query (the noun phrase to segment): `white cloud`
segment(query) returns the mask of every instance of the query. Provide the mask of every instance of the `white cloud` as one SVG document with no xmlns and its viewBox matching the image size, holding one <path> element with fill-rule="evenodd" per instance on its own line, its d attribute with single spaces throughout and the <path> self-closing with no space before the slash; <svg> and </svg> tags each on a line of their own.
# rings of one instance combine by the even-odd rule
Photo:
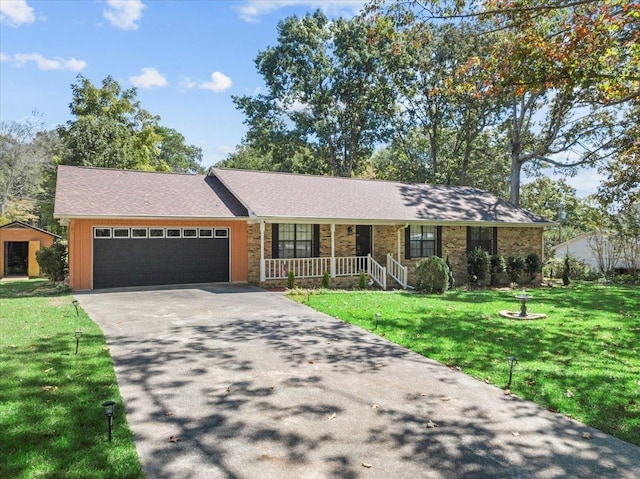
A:
<svg viewBox="0 0 640 479">
<path fill-rule="evenodd" d="M 141 68 L 141 75 L 136 76 L 132 76 L 128 79 L 135 87 L 144 88 L 163 87 L 167 85 L 168 83 L 166 79 L 156 68 Z"/>
<path fill-rule="evenodd" d="M 7 62 L 11 60 L 11 57 L 3 52 L 0 52 L 0 62 Z"/>
<path fill-rule="evenodd" d="M 180 79 L 179 83 L 180 87 L 188 89 L 191 89 L 197 87 L 197 82 L 188 77 L 184 76 L 181 76 Z"/>
<path fill-rule="evenodd" d="M 35 20 L 34 12 L 32 7 L 28 6 L 26 0 L 0 0 L 0 22 L 3 22 L 13 26 L 18 26 L 22 24 L 26 24 L 33 23 Z"/>
<path fill-rule="evenodd" d="M 147 7 L 139 0 L 107 0 L 107 8 L 104 9 L 103 15 L 109 22 L 114 27 L 125 30 L 135 30 L 139 27 L 138 23 L 142 16 L 142 10 Z"/>
<path fill-rule="evenodd" d="M 216 93 L 222 92 L 228 89 L 232 86 L 232 80 L 228 77 L 222 73 L 216 71 L 211 74 L 211 81 L 202 83 L 198 85 L 198 88 L 203 89 L 210 90 Z"/>
<path fill-rule="evenodd" d="M 2 61 L 12 61 L 15 66 L 20 67 L 24 67 L 27 63 L 31 62 L 35 63 L 38 69 L 47 71 L 52 70 L 82 71 L 87 65 L 85 61 L 74 59 L 76 58 L 65 59 L 60 57 L 46 58 L 38 53 L 21 53 L 16 55 L 12 58 L 8 55 L 3 54 Z"/>
<path fill-rule="evenodd" d="M 239 6 L 235 8 L 241 19 L 251 23 L 259 23 L 260 17 L 287 7 L 305 6 L 312 10 L 320 9 L 329 16 L 343 16 L 347 17 L 352 16 L 359 12 L 365 6 L 366 0 L 273 0 L 269 1 L 259 0 L 246 0 Z"/>
</svg>

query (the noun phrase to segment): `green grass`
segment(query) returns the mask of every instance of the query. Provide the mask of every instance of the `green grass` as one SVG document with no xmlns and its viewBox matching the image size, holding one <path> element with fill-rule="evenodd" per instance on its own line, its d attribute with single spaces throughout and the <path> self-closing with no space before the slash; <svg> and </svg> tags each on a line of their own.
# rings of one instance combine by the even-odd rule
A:
<svg viewBox="0 0 640 479">
<path fill-rule="evenodd" d="M 140 478 L 144 476 L 124 414 L 110 354 L 101 331 L 80 308 L 77 316 L 68 289 L 58 288 L 43 280 L 0 282 L 0 478 Z M 113 422 L 113 442 L 109 443 L 107 437 L 107 422 L 100 403 L 109 399 L 115 400 L 117 409 Z M 79 345 L 79 353 L 75 355 L 76 341 L 74 333 L 78 328 L 83 330 Z"/>
<path fill-rule="evenodd" d="M 376 313 L 380 313 L 379 327 L 373 332 L 390 340 L 489 383 L 505 389 L 508 381 L 509 369 L 506 357 L 512 355 L 518 358 L 510 390 L 516 394 L 629 442 L 640 446 L 640 288 L 582 283 L 565 288 L 536 289 L 529 291 L 535 298 L 528 305 L 530 312 L 548 314 L 548 319 L 529 321 L 504 319 L 497 314 L 501 310 L 520 311 L 512 290 L 453 291 L 442 295 L 422 295 L 413 293 L 351 292 L 327 292 L 323 294 L 299 295 L 293 298 L 316 309 L 371 331 L 375 329 Z"/>
</svg>

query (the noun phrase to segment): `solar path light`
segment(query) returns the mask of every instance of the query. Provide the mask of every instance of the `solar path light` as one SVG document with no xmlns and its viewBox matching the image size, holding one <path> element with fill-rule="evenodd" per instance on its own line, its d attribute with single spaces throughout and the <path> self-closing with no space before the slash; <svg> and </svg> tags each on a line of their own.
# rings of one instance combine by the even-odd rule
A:
<svg viewBox="0 0 640 479">
<path fill-rule="evenodd" d="M 102 403 L 105 415 L 107 417 L 108 431 L 108 439 L 110 443 L 112 440 L 112 418 L 113 418 L 115 402 L 111 400 Z"/>
<path fill-rule="evenodd" d="M 511 386 L 513 370 L 515 365 L 517 362 L 517 358 L 514 356 L 510 356 L 506 358 L 509 364 L 509 378 L 507 386 L 507 388 Z"/>
<path fill-rule="evenodd" d="M 79 344 L 80 337 L 82 336 L 83 332 L 83 330 L 82 329 L 78 329 L 75 331 L 76 345 L 75 354 L 78 354 Z"/>
</svg>

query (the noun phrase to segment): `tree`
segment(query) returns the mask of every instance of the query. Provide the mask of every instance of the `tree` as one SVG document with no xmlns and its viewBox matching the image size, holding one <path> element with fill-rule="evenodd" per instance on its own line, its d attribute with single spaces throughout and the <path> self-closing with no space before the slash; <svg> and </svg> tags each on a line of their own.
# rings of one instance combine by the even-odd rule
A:
<svg viewBox="0 0 640 479">
<path fill-rule="evenodd" d="M 639 6 L 623 0 L 552 0 L 542 3 L 529 0 L 488 0 L 479 4 L 471 0 L 428 0 L 424 2 L 393 2 L 390 8 L 384 8 L 385 2 L 374 2 L 370 10 L 375 15 L 383 13 L 395 23 L 403 26 L 410 24 L 426 29 L 431 23 L 444 24 L 477 21 L 490 44 L 490 50 L 480 65 L 479 72 L 484 81 L 472 76 L 470 84 L 465 75 L 453 75 L 466 81 L 468 87 L 476 86 L 478 95 L 499 99 L 510 98 L 510 107 L 501 113 L 504 120 L 501 130 L 507 134 L 511 165 L 510 201 L 518 206 L 521 170 L 525 166 L 535 169 L 549 165 L 568 169 L 607 161 L 617 152 L 616 129 L 623 112 L 640 96 L 640 49 Z"/>
<path fill-rule="evenodd" d="M 185 139 L 183 135 L 174 129 L 161 126 L 157 126 L 155 132 L 159 137 L 158 149 L 159 153 L 155 159 L 158 168 L 163 169 L 167 168 L 173 172 L 192 173 L 204 173 L 204 169 L 201 163 L 202 159 L 202 152 L 201 148 L 191 145 L 185 144 Z"/>
<path fill-rule="evenodd" d="M 287 18 L 278 25 L 278 44 L 260 53 L 255 63 L 266 84 L 267 93 L 253 96 L 233 97 L 235 104 L 247 117 L 245 121 L 249 128 L 246 139 L 249 145 L 264 153 L 274 148 L 273 159 L 283 164 L 282 157 L 291 157 L 307 148 L 313 153 L 310 157 L 319 168 L 314 169 L 340 176 L 350 176 L 370 155 L 375 144 L 383 139 L 387 133 L 387 123 L 393 110 L 393 92 L 388 82 L 380 82 L 381 66 L 379 45 L 369 41 L 369 24 L 362 19 L 329 21 L 319 10 L 312 15 Z"/>
<path fill-rule="evenodd" d="M 35 204 L 39 191 L 39 185 L 42 172 L 45 167 L 50 164 L 59 146 L 58 138 L 55 132 L 47 132 L 37 116 L 22 122 L 0 122 L 0 217 L 8 220 L 18 220 L 37 223 L 38 217 Z"/>
<path fill-rule="evenodd" d="M 61 159 L 62 164 L 71 165 L 148 170 L 154 169 L 154 160 L 158 155 L 157 146 L 161 139 L 156 131 L 159 118 L 144 110 L 136 99 L 136 88 L 124 90 L 110 75 L 104 79 L 101 88 L 97 88 L 86 78 L 79 74 L 77 83 L 72 85 L 72 100 L 69 106 L 74 119 L 67 122 L 66 126 L 59 126 L 58 131 L 65 145 L 64 155 Z"/>
</svg>

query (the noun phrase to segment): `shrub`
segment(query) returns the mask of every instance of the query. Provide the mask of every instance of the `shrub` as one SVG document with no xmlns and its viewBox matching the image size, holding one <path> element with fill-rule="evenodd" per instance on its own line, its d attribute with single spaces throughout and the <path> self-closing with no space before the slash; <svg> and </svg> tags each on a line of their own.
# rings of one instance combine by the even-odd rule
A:
<svg viewBox="0 0 640 479">
<path fill-rule="evenodd" d="M 498 283 L 498 276 L 506 271 L 506 261 L 502 255 L 492 255 L 490 258 L 490 265 L 491 285 L 495 287 Z"/>
<path fill-rule="evenodd" d="M 525 259 L 525 270 L 529 276 L 529 282 L 533 281 L 537 274 L 541 272 L 542 262 L 539 256 L 535 253 L 529 253 Z"/>
<path fill-rule="evenodd" d="M 451 266 L 449 258 L 449 254 L 447 253 L 445 261 L 445 263 L 449 270 L 448 277 L 448 287 L 449 289 L 453 289 L 455 285 L 455 280 Z"/>
<path fill-rule="evenodd" d="M 290 270 L 287 275 L 287 288 L 289 289 L 293 289 L 295 286 L 295 274 L 293 270 Z"/>
<path fill-rule="evenodd" d="M 490 259 L 488 252 L 477 246 L 472 252 L 468 253 L 467 258 L 467 267 L 469 276 L 472 282 L 480 284 L 485 280 L 489 271 Z"/>
<path fill-rule="evenodd" d="M 507 259 L 507 272 L 510 282 L 519 282 L 521 276 L 526 266 L 525 259 L 520 256 L 512 256 Z"/>
<path fill-rule="evenodd" d="M 54 282 L 59 282 L 64 280 L 68 269 L 67 264 L 67 248 L 65 244 L 61 242 L 56 242 L 50 247 L 45 247 L 36 252 L 36 259 L 43 274 Z"/>
<path fill-rule="evenodd" d="M 368 286 L 366 276 L 364 272 L 360 272 L 359 279 L 359 288 L 365 290 L 363 289 L 367 289 Z"/>
<path fill-rule="evenodd" d="M 328 272 L 326 270 L 323 274 L 321 284 L 322 288 L 327 289 L 330 287 L 330 276 Z"/>
<path fill-rule="evenodd" d="M 570 260 L 569 255 L 566 255 L 564 263 L 564 267 L 562 277 L 563 285 L 567 287 L 570 283 Z"/>
<path fill-rule="evenodd" d="M 415 271 L 417 278 L 416 286 L 417 290 L 429 293 L 442 293 L 448 289 L 449 283 L 449 274 L 450 270 L 443 259 L 436 256 L 431 256 L 420 261 L 416 266 Z"/>
</svg>

